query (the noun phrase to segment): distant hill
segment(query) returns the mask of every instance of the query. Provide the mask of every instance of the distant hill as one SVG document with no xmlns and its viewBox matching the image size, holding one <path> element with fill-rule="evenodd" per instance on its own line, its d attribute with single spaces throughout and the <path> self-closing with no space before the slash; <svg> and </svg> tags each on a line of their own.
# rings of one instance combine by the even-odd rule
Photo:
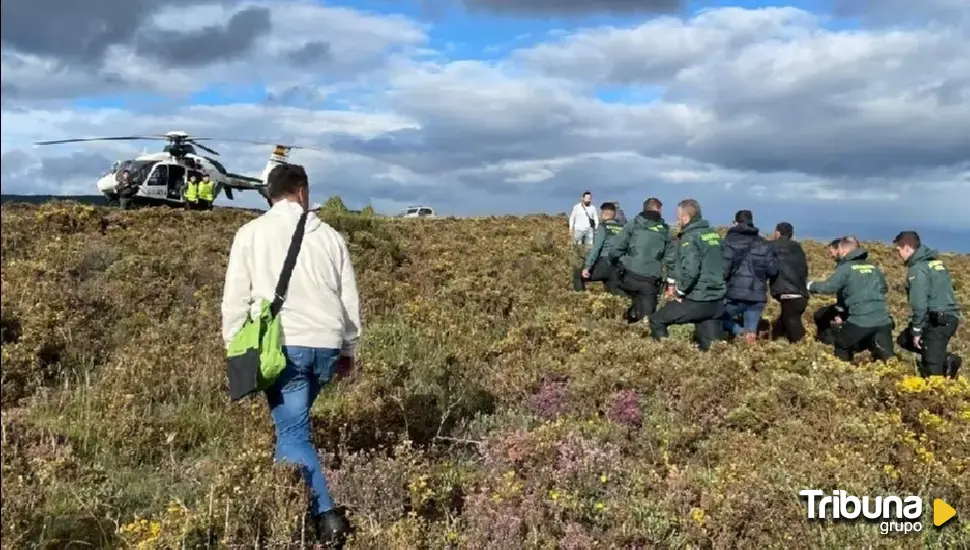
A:
<svg viewBox="0 0 970 550">
<path fill-rule="evenodd" d="M 4 194 L 0 196 L 0 204 L 12 202 L 35 204 L 41 204 L 55 200 L 60 201 L 75 201 L 83 204 L 98 205 L 105 205 L 105 197 L 98 195 L 28 195 Z"/>
</svg>

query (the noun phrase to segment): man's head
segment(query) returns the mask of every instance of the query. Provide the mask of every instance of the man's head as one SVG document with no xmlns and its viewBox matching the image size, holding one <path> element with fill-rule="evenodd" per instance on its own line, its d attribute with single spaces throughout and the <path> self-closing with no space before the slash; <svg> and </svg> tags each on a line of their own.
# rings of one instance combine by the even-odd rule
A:
<svg viewBox="0 0 970 550">
<path fill-rule="evenodd" d="M 121 175 L 120 175 L 123 180 L 128 180 L 130 177 L 130 172 L 126 169 L 121 172 Z"/>
<path fill-rule="evenodd" d="M 898 254 L 903 261 L 907 261 L 921 245 L 921 241 L 917 232 L 913 231 L 902 231 L 894 238 L 894 244 Z"/>
<path fill-rule="evenodd" d="M 789 239 L 793 238 L 794 232 L 793 226 L 787 222 L 781 222 L 776 226 L 774 234 L 774 239 L 785 238 Z"/>
<path fill-rule="evenodd" d="M 828 244 L 827 250 L 830 256 L 834 259 L 838 259 L 838 255 L 839 247 L 841 240 L 841 238 L 837 238 L 832 241 Z"/>
<path fill-rule="evenodd" d="M 605 221 L 611 220 L 615 218 L 616 210 L 615 205 L 610 202 L 604 202 L 600 207 L 600 211 L 601 219 Z"/>
<path fill-rule="evenodd" d="M 585 191 L 582 196 L 582 201 L 584 205 L 584 206 L 588 206 L 591 204 L 592 200 L 592 195 L 590 191 Z"/>
<path fill-rule="evenodd" d="M 191 175 L 189 178 L 190 183 L 191 182 L 195 182 L 197 179 L 195 175 Z"/>
<path fill-rule="evenodd" d="M 685 226 L 695 219 L 701 217 L 701 208 L 698 202 L 694 199 L 684 199 L 678 203 L 677 210 L 677 217 L 679 224 L 681 227 Z"/>
<path fill-rule="evenodd" d="M 643 205 L 643 209 L 646 213 L 650 211 L 661 213 L 662 203 L 659 199 L 654 197 L 651 197 L 644 201 Z"/>
<path fill-rule="evenodd" d="M 845 236 L 838 240 L 838 259 L 845 258 L 850 253 L 859 247 L 859 242 L 854 236 Z"/>
<path fill-rule="evenodd" d="M 740 210 L 736 212 L 734 219 L 734 225 L 753 225 L 753 213 L 749 210 Z"/>
<path fill-rule="evenodd" d="M 298 203 L 305 209 L 309 209 L 309 185 L 307 175 L 303 166 L 296 164 L 282 163 L 273 168 L 267 178 L 267 191 L 270 202 L 275 203 L 281 200 L 288 200 Z"/>
</svg>

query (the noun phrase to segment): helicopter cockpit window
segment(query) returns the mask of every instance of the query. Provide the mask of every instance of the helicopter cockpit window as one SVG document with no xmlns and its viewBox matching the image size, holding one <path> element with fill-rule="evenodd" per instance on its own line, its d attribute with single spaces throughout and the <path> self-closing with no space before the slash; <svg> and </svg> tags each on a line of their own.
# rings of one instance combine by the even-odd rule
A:
<svg viewBox="0 0 970 550">
<path fill-rule="evenodd" d="M 434 212 L 429 208 L 422 208 L 418 210 L 418 215 L 423 217 L 424 216 L 428 216 L 432 214 Z"/>
<path fill-rule="evenodd" d="M 146 183 L 148 186 L 159 186 L 166 185 L 168 181 L 168 165 L 160 164 L 155 167 Z"/>
<path fill-rule="evenodd" d="M 129 160 L 120 163 L 115 173 L 115 177 L 120 181 L 121 173 L 126 170 L 127 170 L 132 181 L 139 184 L 143 182 L 154 164 L 154 161 L 139 161 Z"/>
</svg>

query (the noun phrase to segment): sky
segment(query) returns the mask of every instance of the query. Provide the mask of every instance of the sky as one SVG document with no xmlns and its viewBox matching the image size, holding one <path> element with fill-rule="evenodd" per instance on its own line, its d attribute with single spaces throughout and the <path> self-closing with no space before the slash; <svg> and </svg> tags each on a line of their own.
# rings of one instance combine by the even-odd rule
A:
<svg viewBox="0 0 970 550">
<path fill-rule="evenodd" d="M 2 193 L 6 194 L 96 194 L 95 181 L 114 161 L 161 148 L 158 142 L 108 142 L 37 147 L 36 140 L 185 131 L 195 136 L 265 140 L 320 149 L 292 151 L 291 160 L 307 166 L 313 200 L 339 194 L 348 206 L 395 214 L 407 205 L 428 204 L 442 216 L 568 212 L 586 189 L 597 203 L 617 199 L 630 216 L 648 196 L 660 197 L 669 220 L 679 199 L 696 198 L 712 224 L 727 225 L 737 209 L 749 208 L 763 232 L 783 220 L 795 224 L 796 236 L 831 238 L 851 231 L 866 239 L 891 239 L 899 230 L 914 229 L 938 239 L 938 248 L 970 251 L 970 55 L 970 0 L 795 0 L 774 4 L 752 0 L 349 0 L 323 3 L 315 0 L 98 0 L 4 0 L 2 27 Z M 230 171 L 258 176 L 272 148 L 216 141 L 213 145 Z M 252 192 L 236 194 L 235 205 L 262 207 L 262 198 Z"/>
</svg>

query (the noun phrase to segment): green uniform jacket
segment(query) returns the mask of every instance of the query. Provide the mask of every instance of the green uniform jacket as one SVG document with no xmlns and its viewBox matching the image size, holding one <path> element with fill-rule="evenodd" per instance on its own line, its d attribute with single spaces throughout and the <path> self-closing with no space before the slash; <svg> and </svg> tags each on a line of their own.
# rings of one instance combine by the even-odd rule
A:
<svg viewBox="0 0 970 550">
<path fill-rule="evenodd" d="M 706 302 L 720 300 L 726 295 L 726 284 L 724 279 L 723 258 L 720 236 L 705 219 L 695 218 L 680 231 L 676 257 L 676 266 L 674 277 L 677 293 L 689 300 Z"/>
<path fill-rule="evenodd" d="M 928 323 L 928 313 L 931 311 L 949 313 L 959 316 L 959 306 L 955 296 L 951 275 L 938 256 L 938 252 L 921 245 L 905 263 L 908 268 L 907 279 L 907 291 L 909 304 L 912 311 L 910 324 L 914 332 L 919 333 Z"/>
<path fill-rule="evenodd" d="M 609 220 L 601 223 L 595 228 L 593 244 L 586 257 L 583 268 L 587 270 L 592 269 L 593 265 L 598 258 L 608 256 L 612 247 L 612 243 L 623 228 L 621 224 L 613 220 Z"/>
<path fill-rule="evenodd" d="M 819 294 L 836 294 L 838 300 L 846 309 L 845 322 L 862 327 L 874 327 L 888 325 L 892 323 L 887 301 L 888 287 L 885 276 L 881 269 L 867 260 L 868 251 L 862 248 L 858 248 L 839 261 L 833 274 L 823 281 L 812 281 L 807 284 L 809 292 Z"/>
<path fill-rule="evenodd" d="M 674 256 L 674 248 L 671 243 L 670 228 L 657 212 L 642 212 L 627 223 L 613 241 L 611 256 L 619 259 L 625 269 L 640 276 L 661 278 L 665 268 L 669 277 L 673 270 Z"/>
</svg>

